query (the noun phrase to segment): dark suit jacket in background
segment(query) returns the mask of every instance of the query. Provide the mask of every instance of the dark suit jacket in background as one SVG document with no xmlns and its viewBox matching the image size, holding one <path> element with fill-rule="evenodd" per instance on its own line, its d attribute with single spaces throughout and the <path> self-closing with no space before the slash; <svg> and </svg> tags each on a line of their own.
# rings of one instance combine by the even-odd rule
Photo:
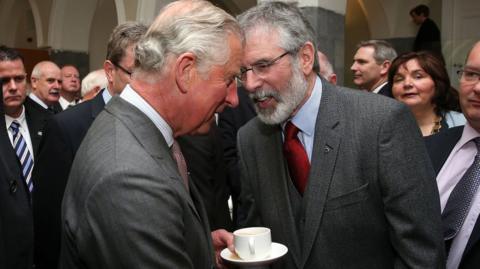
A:
<svg viewBox="0 0 480 269">
<path fill-rule="evenodd" d="M 392 89 L 391 85 L 389 84 L 391 83 L 389 83 L 385 84 L 379 91 L 378 94 L 393 98 Z"/>
<path fill-rule="evenodd" d="M 233 220 L 234 226 L 237 226 L 237 215 L 246 215 L 242 212 L 238 212 L 238 199 L 240 195 L 241 188 L 240 175 L 240 171 L 238 166 L 237 143 L 237 131 L 250 120 L 257 115 L 252 102 L 245 89 L 241 86 L 238 90 L 239 105 L 235 108 L 227 107 L 223 112 L 219 114 L 218 128 L 221 134 L 224 151 L 224 157 L 227 167 L 229 191 L 232 197 L 233 209 Z"/>
<path fill-rule="evenodd" d="M 438 56 L 439 56 L 443 59 L 441 47 L 441 35 L 439 29 L 433 20 L 427 18 L 421 25 L 417 33 L 414 43 L 413 51 L 420 51 L 425 50 L 433 52 Z"/>
<path fill-rule="evenodd" d="M 33 172 L 34 184 L 33 204 L 35 236 L 35 259 L 36 269 L 43 269 L 56 268 L 58 261 L 60 251 L 61 217 L 61 204 L 70 169 L 76 152 L 94 119 L 104 109 L 104 103 L 103 96 L 100 92 L 94 99 L 77 105 L 67 110 L 52 117 L 48 122 L 45 129 L 43 138 Z"/>
<path fill-rule="evenodd" d="M 290 249 L 285 257 L 275 263 L 271 268 L 310 268 L 443 268 L 445 260 L 441 227 L 439 199 L 434 174 L 416 123 L 408 107 L 389 98 L 382 98 L 375 94 L 338 88 L 322 80 L 323 87 L 320 107 L 317 118 L 309 179 L 299 210 L 294 211 L 290 200 L 292 187 L 282 149 L 282 131 L 279 125 L 271 126 L 263 124 L 256 118 L 240 129 L 238 141 L 242 183 L 241 207 L 245 207 L 248 213 L 247 218 L 239 221 L 245 226 L 261 225 L 271 228 L 273 241 L 284 244 Z"/>
<path fill-rule="evenodd" d="M 437 175 L 448 158 L 451 152 L 461 137 L 463 132 L 463 126 L 457 126 L 459 127 L 450 128 L 445 131 L 432 136 L 425 137 L 425 140 L 429 155 Z M 460 264 L 458 269 L 476 269 L 480 268 L 480 219 L 477 219 L 474 228 L 467 244 Z"/>
<path fill-rule="evenodd" d="M 9 139 L 6 128 L 3 106 L 3 98 L 0 98 L 0 197 L 0 268 L 11 269 L 31 269 L 33 264 L 33 225 L 32 214 L 29 195 L 25 184 L 21 174 L 20 164 Z"/>
<path fill-rule="evenodd" d="M 30 98 L 26 97 L 24 104 L 25 110 L 25 115 L 31 139 L 34 155 L 35 165 L 36 165 L 39 148 L 39 145 L 43 136 L 44 130 L 46 123 L 54 114 L 48 110 L 45 109 Z"/>
<path fill-rule="evenodd" d="M 119 97 L 113 97 L 102 113 L 96 118 L 81 145 L 74 160 L 64 196 L 62 207 L 62 244 L 60 261 L 61 267 L 70 269 L 79 268 L 211 268 L 214 263 L 210 232 L 206 213 L 194 184 L 190 184 L 190 194 L 186 189 L 163 136 L 150 119 L 135 107 Z"/>
<path fill-rule="evenodd" d="M 229 192 L 227 186 L 227 173 L 223 153 L 222 141 L 216 124 L 213 122 L 209 133 L 205 135 L 189 136 L 183 136 L 176 139 L 180 145 L 188 167 L 192 181 L 196 186 L 201 196 L 208 215 L 208 217 L 211 231 L 222 228 L 231 231 L 233 227 L 228 205 Z"/>
</svg>

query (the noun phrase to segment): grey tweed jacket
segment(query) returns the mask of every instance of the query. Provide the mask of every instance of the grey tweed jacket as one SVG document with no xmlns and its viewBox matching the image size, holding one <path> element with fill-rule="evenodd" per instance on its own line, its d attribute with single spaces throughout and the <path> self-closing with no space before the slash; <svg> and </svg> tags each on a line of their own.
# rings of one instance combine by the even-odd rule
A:
<svg viewBox="0 0 480 269">
<path fill-rule="evenodd" d="M 292 207 L 289 175 L 282 151 L 281 127 L 265 125 L 256 118 L 241 129 L 238 136 L 238 142 L 242 181 L 241 207 L 248 213 L 240 221 L 243 226 L 265 226 L 271 228 L 273 241 L 287 245 L 289 253 L 271 267 L 278 268 L 318 269 L 323 268 L 444 268 L 444 252 L 441 228 L 439 198 L 434 175 L 418 128 L 408 108 L 390 98 L 348 89 L 338 88 L 322 80 L 323 90 L 315 130 L 314 145 L 308 184 L 300 205 L 297 211 Z"/>
</svg>

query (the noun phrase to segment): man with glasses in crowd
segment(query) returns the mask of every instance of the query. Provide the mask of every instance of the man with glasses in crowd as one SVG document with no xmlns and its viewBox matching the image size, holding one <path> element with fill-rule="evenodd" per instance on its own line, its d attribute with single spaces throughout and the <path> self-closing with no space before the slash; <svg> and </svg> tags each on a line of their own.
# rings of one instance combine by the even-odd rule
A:
<svg viewBox="0 0 480 269">
<path fill-rule="evenodd" d="M 25 70 L 22 56 L 15 50 L 4 46 L 0 46 L 0 80 L 2 84 L 3 96 L 0 109 L 1 113 L 0 128 L 0 146 L 1 150 L 0 165 L 0 268 L 32 269 L 33 259 L 33 223 L 31 207 L 31 193 L 29 185 L 32 189 L 31 172 L 34 162 L 34 154 L 37 149 L 41 136 L 43 121 L 37 119 L 41 116 L 29 110 L 23 105 L 26 98 L 26 81 L 27 75 Z"/>
<path fill-rule="evenodd" d="M 258 116 L 239 130 L 238 147 L 242 184 L 239 212 L 247 212 L 238 218 L 241 226 L 266 226 L 272 230 L 272 240 L 288 246 L 288 253 L 271 268 L 443 268 L 444 256 L 441 234 L 440 211 L 434 177 L 422 139 L 415 121 L 408 108 L 391 99 L 333 86 L 317 75 L 314 35 L 313 31 L 299 9 L 282 2 L 268 2 L 254 7 L 238 17 L 246 36 L 246 41 L 241 79 L 254 102 Z"/>
<path fill-rule="evenodd" d="M 34 170 L 34 181 L 36 187 L 33 199 L 33 208 L 35 221 L 34 225 L 35 231 L 35 263 L 37 269 L 50 268 L 55 268 L 58 263 L 60 248 L 60 238 L 61 232 L 60 225 L 61 203 L 71 166 L 77 150 L 93 121 L 113 96 L 120 94 L 125 86 L 130 80 L 131 71 L 134 65 L 134 47 L 147 28 L 142 24 L 135 22 L 127 22 L 116 27 L 111 34 L 107 48 L 107 58 L 104 64 L 104 69 L 107 75 L 108 87 L 97 94 L 96 97 L 54 116 L 46 125 L 44 137 L 41 143 L 38 161 Z"/>
<path fill-rule="evenodd" d="M 459 71 L 460 80 L 459 91 L 459 97 L 461 108 L 467 120 L 466 125 L 449 129 L 436 135 L 427 138 L 426 142 L 433 165 L 436 172 L 442 212 L 443 232 L 447 254 L 447 269 L 461 268 L 466 269 L 480 268 L 480 191 L 478 187 L 480 183 L 480 42 L 477 42 L 469 53 L 463 70 Z"/>
</svg>

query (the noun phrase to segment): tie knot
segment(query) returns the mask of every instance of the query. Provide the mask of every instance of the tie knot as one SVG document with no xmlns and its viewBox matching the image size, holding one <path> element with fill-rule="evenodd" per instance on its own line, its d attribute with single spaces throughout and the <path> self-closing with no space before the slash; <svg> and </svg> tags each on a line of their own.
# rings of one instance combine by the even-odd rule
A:
<svg viewBox="0 0 480 269">
<path fill-rule="evenodd" d="M 294 139 L 297 135 L 299 131 L 299 128 L 296 126 L 290 121 L 286 124 L 285 129 L 285 140 L 287 140 Z"/>
<path fill-rule="evenodd" d="M 17 133 L 19 130 L 20 125 L 17 121 L 13 121 L 10 126 L 10 129 L 13 131 L 11 132 Z"/>
</svg>

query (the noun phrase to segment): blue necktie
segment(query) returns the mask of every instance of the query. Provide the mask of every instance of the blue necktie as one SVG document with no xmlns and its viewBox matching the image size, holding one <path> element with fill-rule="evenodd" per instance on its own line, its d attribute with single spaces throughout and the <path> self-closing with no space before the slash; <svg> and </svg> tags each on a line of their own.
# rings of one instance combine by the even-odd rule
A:
<svg viewBox="0 0 480 269">
<path fill-rule="evenodd" d="M 463 224 L 471 206 L 474 195 L 475 195 L 480 184 L 480 138 L 476 138 L 472 141 L 476 142 L 477 152 L 474 161 L 454 188 L 449 197 L 442 213 L 442 219 L 444 235 L 444 239 L 447 240 L 453 239 L 458 233 Z"/>
<path fill-rule="evenodd" d="M 33 183 L 31 177 L 32 172 L 34 163 L 33 164 L 33 159 L 28 149 L 27 144 L 24 138 L 19 131 L 20 124 L 16 121 L 13 121 L 9 128 L 12 133 L 13 137 L 13 146 L 15 150 L 17 156 L 21 164 L 22 168 L 22 174 L 29 191 L 32 192 L 33 188 Z"/>
</svg>

